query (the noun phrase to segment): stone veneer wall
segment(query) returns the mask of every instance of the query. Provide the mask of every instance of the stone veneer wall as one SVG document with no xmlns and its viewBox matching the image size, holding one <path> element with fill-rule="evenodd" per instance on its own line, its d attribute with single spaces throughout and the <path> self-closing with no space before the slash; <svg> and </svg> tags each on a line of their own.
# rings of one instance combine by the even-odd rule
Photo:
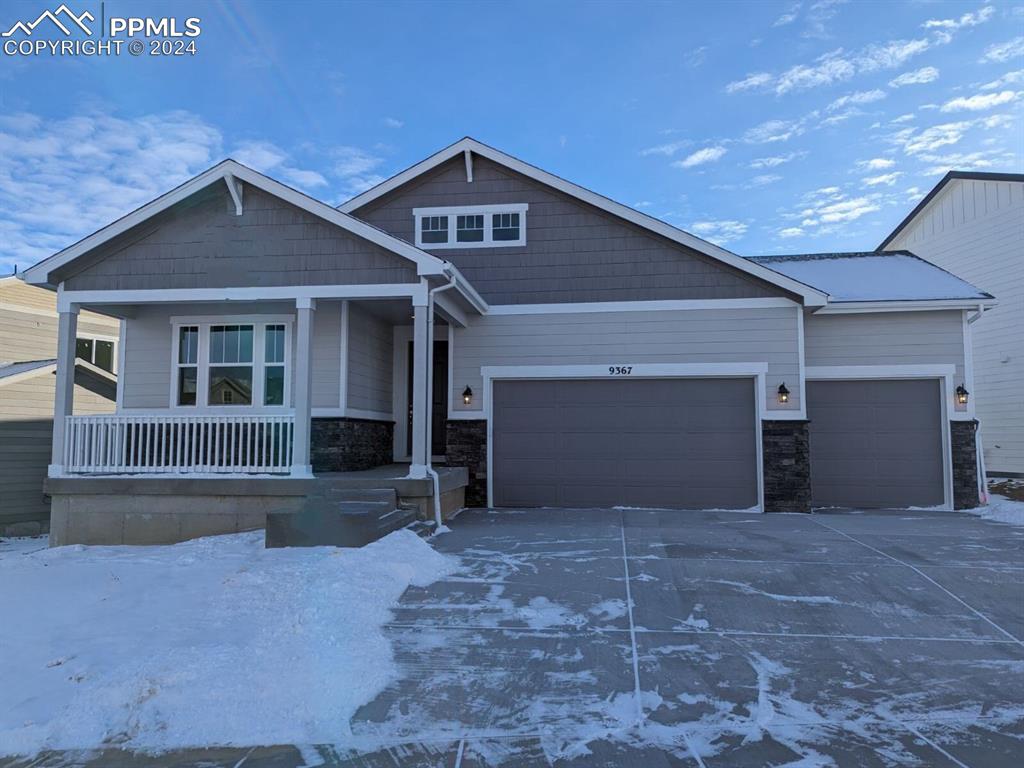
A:
<svg viewBox="0 0 1024 768">
<path fill-rule="evenodd" d="M 764 504 L 766 512 L 811 512 L 810 456 L 809 451 L 809 422 L 805 420 L 787 420 L 783 421 L 762 421 L 764 489 Z"/>
<path fill-rule="evenodd" d="M 314 472 L 355 471 L 368 469 L 393 463 L 393 422 L 331 417 L 327 418 L 313 418 L 311 432 L 311 460 Z"/>
<path fill-rule="evenodd" d="M 467 467 L 469 475 L 469 482 L 465 494 L 465 503 L 467 507 L 487 507 L 487 420 L 448 420 L 446 427 L 446 464 L 451 467 Z"/>
<path fill-rule="evenodd" d="M 976 433 L 978 421 L 950 421 L 953 485 L 953 500 L 955 509 L 970 509 L 979 506 L 977 454 L 976 443 Z"/>
</svg>

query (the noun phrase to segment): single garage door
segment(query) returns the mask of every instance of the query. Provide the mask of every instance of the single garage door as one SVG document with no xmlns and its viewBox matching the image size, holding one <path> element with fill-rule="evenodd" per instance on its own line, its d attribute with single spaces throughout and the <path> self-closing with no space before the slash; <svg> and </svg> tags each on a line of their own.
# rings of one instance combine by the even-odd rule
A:
<svg viewBox="0 0 1024 768">
<path fill-rule="evenodd" d="M 943 453 L 939 381 L 935 380 L 889 380 L 885 381 L 807 381 L 808 417 L 810 421 L 810 441 L 812 504 L 819 507 L 890 508 L 938 506 L 944 504 Z"/>
<path fill-rule="evenodd" d="M 752 379 L 673 379 L 639 380 L 601 380 L 495 381 L 493 392 L 493 505 L 503 506 L 606 507 L 627 506 L 684 509 L 723 508 L 745 509 L 757 505 L 757 489 L 754 387 Z"/>
</svg>

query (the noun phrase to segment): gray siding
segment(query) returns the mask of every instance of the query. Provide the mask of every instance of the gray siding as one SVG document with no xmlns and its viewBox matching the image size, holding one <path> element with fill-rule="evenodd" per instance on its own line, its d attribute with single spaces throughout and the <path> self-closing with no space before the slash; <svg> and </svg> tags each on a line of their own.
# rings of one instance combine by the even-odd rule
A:
<svg viewBox="0 0 1024 768">
<path fill-rule="evenodd" d="M 351 301 L 349 315 L 348 406 L 354 409 L 392 413 L 393 350 L 394 346 L 393 328 L 390 323 L 374 316 L 359 307 L 357 303 Z"/>
<path fill-rule="evenodd" d="M 318 301 L 313 320 L 314 326 L 311 352 L 313 360 L 312 391 L 312 408 L 338 408 L 340 404 L 341 324 L 341 302 Z"/>
<path fill-rule="evenodd" d="M 466 329 L 455 329 L 451 401 L 456 412 L 484 408 L 481 366 L 508 365 L 538 365 L 765 362 L 769 365 L 766 380 L 768 409 L 782 408 L 773 395 L 779 384 L 785 381 L 792 393 L 788 409 L 799 410 L 799 362 L 796 306 L 760 308 L 512 315 L 476 317 Z M 479 396 L 471 407 L 463 406 L 460 393 L 468 383 Z"/>
<path fill-rule="evenodd" d="M 201 288 L 338 284 L 405 283 L 417 280 L 414 263 L 353 235 L 340 228 L 246 184 L 244 191 L 244 214 L 237 217 L 223 181 L 219 182 L 102 246 L 58 276 L 71 290 Z"/>
<path fill-rule="evenodd" d="M 51 370 L 0 386 L 0 526 L 6 523 L 49 519 L 49 506 L 43 500 L 42 486 L 50 460 L 55 388 L 55 376 Z M 74 396 L 74 413 L 79 414 L 113 413 L 116 389 L 113 384 L 99 381 L 90 374 L 78 372 Z"/>
<path fill-rule="evenodd" d="M 409 242 L 415 242 L 412 208 L 509 203 L 528 203 L 526 246 L 439 250 L 434 253 L 456 265 L 486 300 L 496 304 L 577 302 L 660 299 L 704 299 L 761 297 L 786 295 L 781 290 L 697 252 L 674 243 L 483 158 L 474 155 L 474 182 L 467 183 L 464 162 L 461 155 L 356 211 L 355 215 Z"/>
<path fill-rule="evenodd" d="M 955 385 L 964 381 L 963 317 L 960 311 L 929 311 L 836 315 L 809 315 L 805 323 L 805 354 L 807 366 L 931 365 L 943 364 L 956 366 Z M 957 406 L 957 410 L 964 411 L 965 407 Z"/>
</svg>

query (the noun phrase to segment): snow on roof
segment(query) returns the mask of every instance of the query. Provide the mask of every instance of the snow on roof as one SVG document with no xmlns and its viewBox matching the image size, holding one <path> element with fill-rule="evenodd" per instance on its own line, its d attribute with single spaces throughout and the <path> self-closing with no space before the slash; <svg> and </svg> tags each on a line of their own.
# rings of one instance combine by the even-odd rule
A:
<svg viewBox="0 0 1024 768">
<path fill-rule="evenodd" d="M 19 362 L 0 362 L 0 379 L 31 371 L 55 364 L 55 359 Z"/>
<path fill-rule="evenodd" d="M 750 260 L 829 294 L 831 302 L 992 299 L 991 295 L 907 251 L 887 252 L 830 253 L 748 257 Z"/>
</svg>

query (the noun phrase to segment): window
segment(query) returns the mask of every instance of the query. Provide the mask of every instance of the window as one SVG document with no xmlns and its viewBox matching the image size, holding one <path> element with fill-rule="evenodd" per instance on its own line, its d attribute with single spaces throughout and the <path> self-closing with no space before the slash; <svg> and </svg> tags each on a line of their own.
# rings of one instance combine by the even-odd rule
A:
<svg viewBox="0 0 1024 768">
<path fill-rule="evenodd" d="M 172 405 L 182 407 L 202 407 L 232 409 L 251 407 L 284 407 L 288 402 L 288 376 L 291 318 L 274 319 L 270 323 L 231 318 L 183 318 L 174 320 L 174 366 L 172 388 Z"/>
<path fill-rule="evenodd" d="M 109 340 L 78 337 L 76 341 L 76 358 L 84 360 L 108 372 L 114 372 L 115 348 L 115 342 Z"/>
<path fill-rule="evenodd" d="M 458 215 L 457 219 L 456 238 L 458 242 L 483 242 L 484 236 L 484 215 Z"/>
<path fill-rule="evenodd" d="M 521 246 L 526 244 L 526 215 L 528 204 L 498 204 L 452 208 L 417 208 L 413 211 L 416 224 L 416 245 L 428 249 Z"/>
</svg>

